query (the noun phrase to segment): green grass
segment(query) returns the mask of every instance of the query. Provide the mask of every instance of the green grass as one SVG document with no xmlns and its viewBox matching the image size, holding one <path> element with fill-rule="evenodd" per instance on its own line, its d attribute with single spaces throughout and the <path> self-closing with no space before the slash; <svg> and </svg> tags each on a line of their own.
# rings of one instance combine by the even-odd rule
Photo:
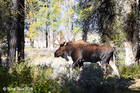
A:
<svg viewBox="0 0 140 93">
<path fill-rule="evenodd" d="M 131 79 L 139 79 L 140 77 L 140 66 L 138 65 L 134 65 L 130 66 L 123 66 L 119 68 L 119 71 L 122 77 L 123 76 L 124 78 Z"/>
<path fill-rule="evenodd" d="M 29 66 L 28 63 L 25 62 L 25 63 L 16 64 L 12 69 L 13 70 L 9 70 L 9 68 L 5 67 L 0 67 L 0 81 L 1 79 L 0 86 L 0 91 L 1 93 L 4 92 L 3 88 L 6 88 L 5 92 L 20 93 L 20 92 L 23 93 L 49 93 L 47 92 L 55 93 L 59 93 L 63 91 L 67 91 L 64 89 L 62 90 L 60 86 L 57 81 L 57 80 L 52 79 L 49 77 L 52 73 L 52 68 L 47 67 L 33 66 Z"/>
</svg>

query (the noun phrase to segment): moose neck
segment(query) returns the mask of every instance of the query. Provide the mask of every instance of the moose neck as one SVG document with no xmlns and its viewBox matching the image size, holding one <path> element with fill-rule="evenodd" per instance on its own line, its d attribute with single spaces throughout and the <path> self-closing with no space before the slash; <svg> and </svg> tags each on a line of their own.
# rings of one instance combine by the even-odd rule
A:
<svg viewBox="0 0 140 93">
<path fill-rule="evenodd" d="M 67 44 L 69 45 L 65 46 L 66 52 L 68 56 L 71 56 L 72 52 L 76 49 L 75 48 L 73 44 Z"/>
</svg>

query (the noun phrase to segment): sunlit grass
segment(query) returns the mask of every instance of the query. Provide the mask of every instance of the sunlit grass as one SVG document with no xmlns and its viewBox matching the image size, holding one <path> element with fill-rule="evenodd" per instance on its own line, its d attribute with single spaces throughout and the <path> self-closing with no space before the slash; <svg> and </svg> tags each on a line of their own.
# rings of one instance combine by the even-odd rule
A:
<svg viewBox="0 0 140 93">
<path fill-rule="evenodd" d="M 121 67 L 120 66 L 119 71 L 122 77 L 123 76 L 124 78 L 133 79 L 139 79 L 140 77 L 140 65 L 136 65 L 126 66 L 125 65 Z"/>
</svg>

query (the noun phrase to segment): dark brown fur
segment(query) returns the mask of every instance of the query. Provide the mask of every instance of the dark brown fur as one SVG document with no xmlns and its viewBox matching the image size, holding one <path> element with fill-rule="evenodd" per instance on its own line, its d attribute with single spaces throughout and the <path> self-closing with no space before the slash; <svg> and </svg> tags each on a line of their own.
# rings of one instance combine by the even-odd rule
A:
<svg viewBox="0 0 140 93">
<path fill-rule="evenodd" d="M 54 56 L 57 57 L 61 56 L 61 57 L 66 59 L 68 62 L 68 60 L 67 56 L 71 56 L 72 60 L 73 60 L 72 69 L 76 67 L 78 64 L 80 68 L 82 65 L 83 67 L 83 62 L 95 62 L 93 63 L 100 61 L 101 65 L 101 67 L 105 69 L 105 64 L 108 63 L 109 63 L 109 64 L 117 74 L 118 76 L 119 77 L 120 77 L 118 71 L 118 70 L 113 61 L 113 56 L 114 50 L 110 45 L 102 44 L 96 44 L 85 42 L 82 40 L 77 40 L 79 41 L 72 42 L 61 44 L 59 49 L 54 53 Z"/>
</svg>

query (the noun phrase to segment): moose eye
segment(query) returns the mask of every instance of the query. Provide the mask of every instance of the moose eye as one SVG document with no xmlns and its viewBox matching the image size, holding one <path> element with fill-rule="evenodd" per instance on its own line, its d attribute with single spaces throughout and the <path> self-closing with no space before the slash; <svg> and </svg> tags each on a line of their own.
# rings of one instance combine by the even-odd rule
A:
<svg viewBox="0 0 140 93">
<path fill-rule="evenodd" d="M 61 44 L 60 47 L 63 47 L 65 45 Z"/>
<path fill-rule="evenodd" d="M 62 47 L 58 48 L 61 50 L 62 50 Z"/>
</svg>

